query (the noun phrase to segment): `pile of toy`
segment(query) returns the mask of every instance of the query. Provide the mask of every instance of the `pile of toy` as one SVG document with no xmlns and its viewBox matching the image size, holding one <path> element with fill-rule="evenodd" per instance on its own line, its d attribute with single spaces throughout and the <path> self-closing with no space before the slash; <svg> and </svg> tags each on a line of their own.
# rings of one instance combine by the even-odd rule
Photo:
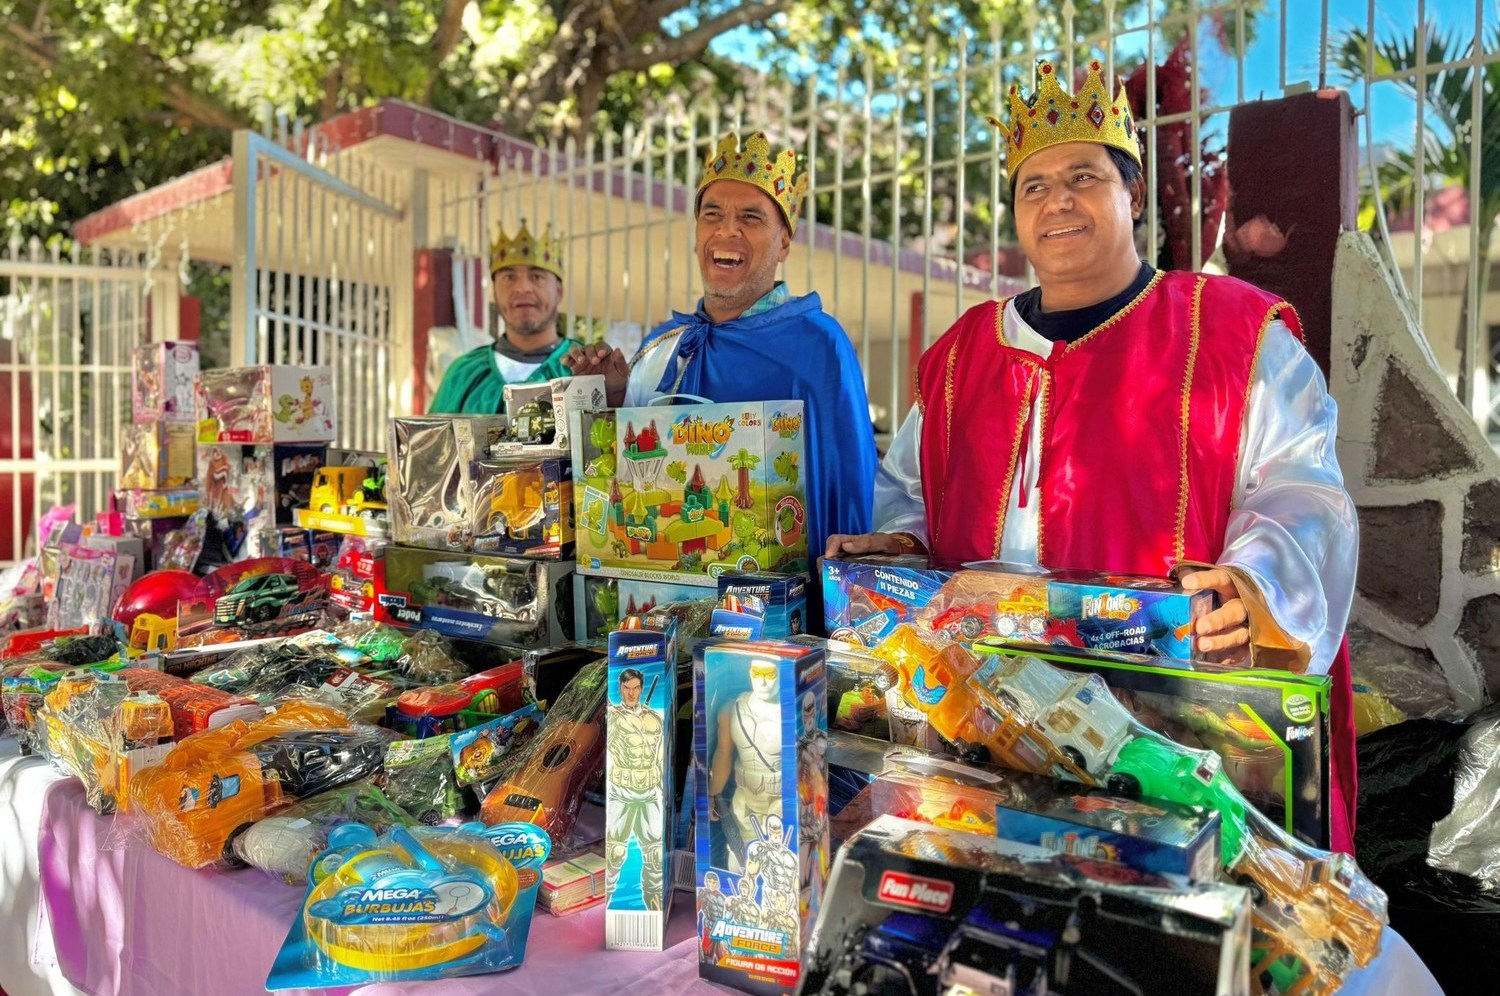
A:
<svg viewBox="0 0 1500 996">
<path fill-rule="evenodd" d="M 197 372 L 194 350 L 161 343 L 137 355 L 135 425 L 126 435 L 116 509 L 84 524 L 63 507 L 40 517 L 36 558 L 0 576 L 0 698 L 11 733 L 84 786 L 88 802 L 124 836 L 190 867 L 250 864 L 309 891 L 267 981 L 272 989 L 445 977 L 520 965 L 534 906 L 559 915 L 603 905 L 600 942 L 609 948 L 661 950 L 674 897 L 695 905 L 700 975 L 748 992 L 1329 992 L 1379 952 L 1386 901 L 1349 858 L 1327 852 L 1328 681 L 1275 671 L 1232 672 L 1192 659 L 1192 627 L 1214 598 L 1155 579 L 1020 570 L 997 563 L 942 570 L 913 557 L 824 560 L 819 577 L 827 640 L 809 635 L 801 405 L 785 403 L 606 409 L 600 377 L 507 386 L 504 415 L 396 417 L 384 453 L 338 452 L 329 371 L 275 366 Z"/>
</svg>

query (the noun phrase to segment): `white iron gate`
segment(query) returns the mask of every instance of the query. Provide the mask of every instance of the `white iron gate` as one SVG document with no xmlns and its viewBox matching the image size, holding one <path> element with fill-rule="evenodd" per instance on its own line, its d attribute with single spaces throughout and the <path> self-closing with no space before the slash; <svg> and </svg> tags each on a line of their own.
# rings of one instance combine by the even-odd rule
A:
<svg viewBox="0 0 1500 996">
<path fill-rule="evenodd" d="M 237 132 L 234 141 L 236 254 L 232 288 L 232 355 L 234 364 L 306 364 L 332 367 L 336 395 L 338 444 L 349 449 L 384 450 L 384 425 L 396 408 L 396 386 L 405 382 L 410 340 L 411 235 L 399 206 L 409 183 L 356 149 L 340 149 L 301 128 L 276 140 L 247 131 Z"/>
<path fill-rule="evenodd" d="M 78 253 L 67 258 L 36 241 L 0 243 L 0 565 L 35 553 L 35 517 L 54 505 L 75 503 L 80 522 L 105 509 L 118 473 L 117 447 L 121 426 L 130 422 L 131 351 L 148 337 L 150 273 L 132 256 Z"/>
</svg>

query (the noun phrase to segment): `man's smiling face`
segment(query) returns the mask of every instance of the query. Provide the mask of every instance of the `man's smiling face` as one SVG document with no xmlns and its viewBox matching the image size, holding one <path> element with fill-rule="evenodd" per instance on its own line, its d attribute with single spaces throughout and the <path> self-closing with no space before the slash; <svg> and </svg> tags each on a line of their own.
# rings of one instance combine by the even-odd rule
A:
<svg viewBox="0 0 1500 996">
<path fill-rule="evenodd" d="M 1101 287 L 1116 283 L 1121 272 L 1133 275 L 1139 267 L 1133 232 L 1134 219 L 1141 211 L 1143 191 L 1139 184 L 1127 187 L 1104 145 L 1091 142 L 1067 142 L 1038 151 L 1022 162 L 1014 191 L 1014 210 L 1019 240 L 1045 292 L 1049 282 L 1097 282 Z"/>
<path fill-rule="evenodd" d="M 779 208 L 769 195 L 749 183 L 721 179 L 705 188 L 700 199 L 696 223 L 695 249 L 704 283 L 704 307 L 715 321 L 726 321 L 738 316 L 774 287 L 777 267 L 787 256 L 792 241 Z"/>
</svg>

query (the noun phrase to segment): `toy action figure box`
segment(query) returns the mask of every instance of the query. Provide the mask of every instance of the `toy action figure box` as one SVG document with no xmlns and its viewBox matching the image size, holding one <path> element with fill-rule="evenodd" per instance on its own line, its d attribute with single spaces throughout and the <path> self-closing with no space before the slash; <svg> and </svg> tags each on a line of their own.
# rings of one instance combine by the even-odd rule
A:
<svg viewBox="0 0 1500 996">
<path fill-rule="evenodd" d="M 782 639 L 807 633 L 806 578 L 800 575 L 787 575 L 758 571 L 732 571 L 720 575 L 718 581 L 719 604 L 710 618 L 710 635 L 749 639 Z"/>
<path fill-rule="evenodd" d="M 194 431 L 190 424 L 162 422 L 121 426 L 119 487 L 130 489 L 158 489 L 182 487 L 191 483 L 196 472 Z"/>
<path fill-rule="evenodd" d="M 928 557 L 916 555 L 872 555 L 860 557 L 821 559 L 825 626 L 832 646 L 845 649 L 871 648 L 903 622 L 907 621 L 923 609 L 955 572 L 930 566 Z"/>
<path fill-rule="evenodd" d="M 571 558 L 574 535 L 574 507 L 571 468 L 567 459 L 479 461 L 474 466 L 473 549 L 478 552 L 542 559 Z"/>
<path fill-rule="evenodd" d="M 805 497 L 801 481 L 804 444 L 804 415 L 801 401 L 648 407 L 582 413 L 573 444 L 579 569 L 589 573 L 715 586 L 715 576 L 727 570 L 770 570 L 787 573 L 805 572 L 808 562 Z"/>
<path fill-rule="evenodd" d="M 195 419 L 195 383 L 201 366 L 197 342 L 146 342 L 134 348 L 132 368 L 132 421 L 140 426 L 160 422 L 187 424 L 191 428 Z"/>
<path fill-rule="evenodd" d="M 712 590 L 700 586 L 656 581 L 645 581 L 588 575 L 580 572 L 574 575 L 574 618 L 576 630 L 574 638 L 577 642 L 604 646 L 609 633 L 616 629 L 621 621 L 631 616 L 645 616 L 658 606 L 693 601 L 712 602 Z M 680 653 L 687 653 L 680 638 Z M 692 635 L 684 633 L 680 636 L 684 639 Z"/>
<path fill-rule="evenodd" d="M 197 442 L 206 443 L 265 444 L 291 442 L 328 442 L 336 437 L 336 413 L 331 369 L 326 367 L 305 367 L 286 365 L 263 365 L 233 368 L 218 368 L 199 371 L 196 390 Z"/>
<path fill-rule="evenodd" d="M 213 541 L 205 544 L 203 558 L 206 563 L 228 562 L 258 556 L 280 556 L 280 527 L 293 525 L 295 508 L 307 506 L 317 471 L 326 458 L 326 444 L 230 445 L 199 445 L 197 459 L 201 506 L 207 509 L 214 524 Z"/>
<path fill-rule="evenodd" d="M 824 652 L 818 647 L 778 642 L 748 642 L 708 639 L 693 648 L 696 703 L 694 746 L 699 956 L 699 977 L 761 996 L 778 996 L 797 992 L 806 933 L 822 897 L 828 862 L 826 673 Z"/>
<path fill-rule="evenodd" d="M 808 950 L 803 995 L 933 992 L 1160 993 L 1244 996 L 1250 991 L 1251 914 L 1248 891 L 1235 885 L 1195 885 L 1106 863 L 1060 855 L 993 837 L 936 827 L 883 814 L 841 849 Z"/>
<path fill-rule="evenodd" d="M 505 416 L 426 416 L 392 418 L 388 438 L 390 460 L 387 493 L 393 541 L 398 544 L 449 550 L 467 550 L 472 546 L 475 511 L 475 464 L 489 457 L 491 444 L 501 439 L 506 426 Z"/>
<path fill-rule="evenodd" d="M 393 546 L 375 564 L 376 620 L 393 625 L 436 630 L 445 635 L 516 647 L 540 646 L 564 642 L 572 631 L 571 563 L 531 560 Z"/>
<path fill-rule="evenodd" d="M 974 645 L 975 653 L 1036 657 L 1063 669 L 1100 675 L 1121 704 L 1142 724 L 1187 747 L 1213 750 L 1223 760 L 1223 771 L 1245 797 L 1274 822 L 1304 842 L 1320 848 L 1328 847 L 1328 761 L 1330 680 L 1325 676 L 1300 675 L 1270 670 L 1228 670 L 1209 664 L 1050 646 L 1004 645 L 982 640 Z"/>
<path fill-rule="evenodd" d="M 505 433 L 491 448 L 491 456 L 498 459 L 567 458 L 571 452 L 570 427 L 574 413 L 601 409 L 607 404 L 604 377 L 597 375 L 584 376 L 557 378 L 546 382 L 508 384 L 503 388 L 504 406 L 508 421 Z"/>
<path fill-rule="evenodd" d="M 666 855 L 673 824 L 673 734 L 676 714 L 677 658 L 675 619 L 666 618 L 662 629 L 641 628 L 637 619 L 627 620 L 627 626 L 610 634 L 608 642 L 609 669 L 605 767 L 606 949 L 661 950 L 674 889 L 666 874 Z"/>
</svg>

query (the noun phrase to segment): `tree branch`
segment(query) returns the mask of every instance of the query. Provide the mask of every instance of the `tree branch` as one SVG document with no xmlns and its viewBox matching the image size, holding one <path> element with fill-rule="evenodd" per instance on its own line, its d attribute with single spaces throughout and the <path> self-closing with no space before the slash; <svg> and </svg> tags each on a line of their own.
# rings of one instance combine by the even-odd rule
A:
<svg viewBox="0 0 1500 996">
<path fill-rule="evenodd" d="M 700 57 L 714 38 L 723 33 L 738 27 L 763 21 L 791 6 L 791 0 L 744 0 L 739 5 L 701 23 L 682 35 L 660 38 L 646 42 L 632 52 L 616 52 L 611 56 L 609 71 L 642 70 L 658 63 L 676 63 Z"/>
<path fill-rule="evenodd" d="M 435 70 L 452 51 L 462 35 L 462 27 L 463 15 L 471 0 L 443 0 L 442 8 L 439 14 L 438 27 L 432 39 L 433 69 Z"/>
</svg>

